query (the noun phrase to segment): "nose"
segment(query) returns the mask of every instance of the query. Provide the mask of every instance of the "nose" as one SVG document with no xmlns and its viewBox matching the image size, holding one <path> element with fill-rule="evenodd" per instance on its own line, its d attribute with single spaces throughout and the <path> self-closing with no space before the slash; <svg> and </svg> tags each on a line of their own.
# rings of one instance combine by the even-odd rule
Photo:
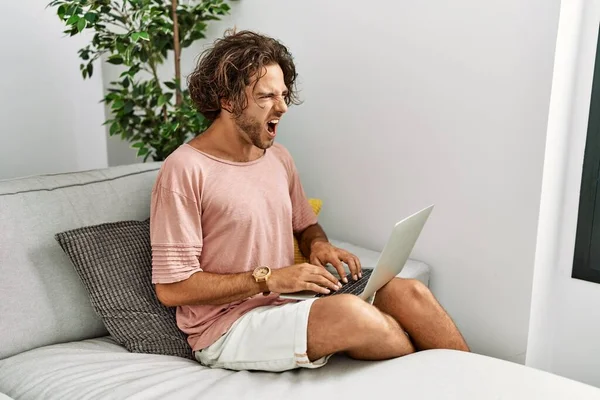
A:
<svg viewBox="0 0 600 400">
<path fill-rule="evenodd" d="M 282 114 L 286 112 L 287 112 L 288 107 L 285 101 L 285 97 L 283 96 L 279 96 L 278 98 L 277 96 L 277 101 L 275 103 L 275 107 L 274 107 L 276 111 Z"/>
</svg>

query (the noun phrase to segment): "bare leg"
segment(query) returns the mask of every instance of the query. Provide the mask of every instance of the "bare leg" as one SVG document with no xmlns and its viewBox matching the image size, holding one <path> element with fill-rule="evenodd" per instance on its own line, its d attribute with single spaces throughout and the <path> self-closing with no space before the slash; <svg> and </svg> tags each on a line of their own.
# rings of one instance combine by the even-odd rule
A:
<svg viewBox="0 0 600 400">
<path fill-rule="evenodd" d="M 313 361 L 327 355 L 339 352 L 346 352 L 350 357 L 366 360 L 379 360 L 393 358 L 412 353 L 416 350 L 413 345 L 405 334 L 397 321 L 356 296 L 342 294 L 316 300 L 310 310 L 308 326 L 308 347 L 307 351 L 309 359 Z"/>
<path fill-rule="evenodd" d="M 407 332 L 418 350 L 435 349 L 441 348 L 470 351 L 464 339 L 451 319 L 441 306 L 427 287 L 418 280 L 395 278 L 377 292 L 374 305 L 383 312 L 392 316 Z"/>
</svg>

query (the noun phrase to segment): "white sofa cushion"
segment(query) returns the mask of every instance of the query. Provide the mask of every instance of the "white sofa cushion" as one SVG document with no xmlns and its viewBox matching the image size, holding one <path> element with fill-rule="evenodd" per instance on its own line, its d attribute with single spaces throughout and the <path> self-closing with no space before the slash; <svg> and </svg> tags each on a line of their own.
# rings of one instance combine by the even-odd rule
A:
<svg viewBox="0 0 600 400">
<path fill-rule="evenodd" d="M 130 353 L 107 338 L 101 338 L 40 348 L 0 361 L 0 390 L 16 399 L 126 399 L 134 400 L 169 399 L 308 399 L 314 398 L 365 399 L 380 398 L 466 400 L 518 399 L 527 400 L 535 399 L 596 400 L 600 398 L 600 389 L 517 364 L 470 353 L 446 350 L 425 351 L 404 357 L 380 362 L 356 361 L 336 354 L 324 368 L 313 370 L 305 369 L 282 373 L 252 372 L 205 368 L 194 361 L 176 357 Z"/>
</svg>

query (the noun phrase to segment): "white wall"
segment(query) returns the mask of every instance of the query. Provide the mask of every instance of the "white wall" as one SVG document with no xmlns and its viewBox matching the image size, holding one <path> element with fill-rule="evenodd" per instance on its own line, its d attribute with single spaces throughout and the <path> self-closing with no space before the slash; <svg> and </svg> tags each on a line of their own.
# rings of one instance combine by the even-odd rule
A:
<svg viewBox="0 0 600 400">
<path fill-rule="evenodd" d="M 600 0 L 576 0 L 562 3 L 556 55 L 556 64 L 552 91 L 539 227 L 539 232 L 536 256 L 527 364 L 600 387 L 600 285 L 571 278 L 576 231 L 582 168 L 591 96 L 591 90 L 600 16 Z"/>
<path fill-rule="evenodd" d="M 413 2 L 381 1 L 375 5 L 359 0 L 317 1 L 254 0 L 235 2 L 231 18 L 209 25 L 209 38 L 220 36 L 226 27 L 257 30 L 278 37 L 294 52 L 305 104 L 292 108 L 282 121 L 279 139 L 293 153 L 308 194 L 324 198 L 321 221 L 331 236 L 381 250 L 395 221 L 433 202 L 437 205 L 412 255 L 432 265 L 432 289 L 460 327 L 474 351 L 524 363 L 527 338 L 536 233 L 546 128 L 560 0 L 496 0 L 483 2 L 474 0 Z M 190 73 L 200 46 L 183 53 L 183 72 Z"/>
<path fill-rule="evenodd" d="M 0 119 L 2 126 L 0 133 L 0 179 L 34 174 L 64 172 L 107 167 L 106 144 L 103 124 L 104 118 L 103 106 L 98 102 L 102 97 L 102 83 L 100 65 L 96 66 L 95 76 L 91 80 L 83 81 L 79 69 L 77 50 L 87 42 L 83 37 L 67 38 L 62 32 L 63 28 L 53 9 L 45 9 L 46 2 L 30 0 L 0 1 L 0 47 L 1 51 L 0 74 Z"/>
</svg>

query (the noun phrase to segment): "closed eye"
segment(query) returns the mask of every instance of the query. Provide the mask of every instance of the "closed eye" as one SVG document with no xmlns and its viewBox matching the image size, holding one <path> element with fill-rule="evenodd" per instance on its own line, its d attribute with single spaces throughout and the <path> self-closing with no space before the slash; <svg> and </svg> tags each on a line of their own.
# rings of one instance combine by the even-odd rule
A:
<svg viewBox="0 0 600 400">
<path fill-rule="evenodd" d="M 274 98 L 278 96 L 277 95 L 273 93 L 270 93 L 266 94 L 259 94 L 259 98 L 262 99 Z M 280 95 L 285 98 L 288 94 L 287 90 Z"/>
</svg>

